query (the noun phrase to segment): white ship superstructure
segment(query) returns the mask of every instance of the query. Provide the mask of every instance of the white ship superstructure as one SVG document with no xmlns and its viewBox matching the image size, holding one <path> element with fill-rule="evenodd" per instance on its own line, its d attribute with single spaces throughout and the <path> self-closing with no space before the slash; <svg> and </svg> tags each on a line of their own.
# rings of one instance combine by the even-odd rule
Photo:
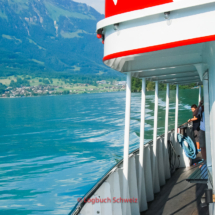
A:
<svg viewBox="0 0 215 215">
<path fill-rule="evenodd" d="M 124 157 L 86 196 L 86 198 L 97 198 L 101 199 L 110 198 L 138 199 L 138 203 L 131 202 L 123 203 L 115 203 L 111 202 L 91 204 L 81 201 L 71 214 L 88 215 L 94 214 L 109 215 L 128 215 L 151 214 L 147 211 L 153 210 L 148 203 L 154 200 L 158 201 L 155 194 L 159 193 L 164 185 L 171 180 L 171 168 L 169 160 L 168 142 L 171 142 L 174 150 L 175 167 L 180 167 L 180 171 L 190 170 L 191 161 L 185 154 L 177 139 L 178 127 L 178 101 L 179 86 L 194 83 L 203 87 L 206 134 L 206 148 L 207 156 L 206 167 L 209 178 L 205 181 L 208 189 L 206 196 L 211 194 L 212 201 L 208 196 L 205 203 L 209 208 L 209 215 L 215 215 L 215 206 L 213 200 L 215 176 L 215 110 L 215 0 L 162 0 L 140 1 L 116 0 L 106 0 L 105 13 L 105 19 L 100 21 L 97 25 L 97 36 L 104 42 L 104 53 L 103 60 L 106 65 L 118 71 L 127 74 L 125 121 L 124 150 Z M 140 140 L 140 147 L 129 155 L 130 112 L 131 102 L 131 77 L 142 78 L 142 90 Z M 145 104 L 146 80 L 155 81 L 155 99 L 153 140 L 144 146 Z M 167 83 L 166 98 L 166 109 L 165 134 L 157 137 L 158 113 L 158 83 Z M 169 85 L 176 85 L 175 129 L 168 131 L 169 98 Z M 183 214 L 184 206 L 179 206 L 182 208 L 175 211 L 167 208 L 159 213 L 154 210 L 153 214 Z M 192 137 L 192 128 L 187 127 L 187 135 Z M 201 214 L 199 213 L 186 213 L 191 214 Z M 180 204 L 183 202 L 183 196 Z"/>
</svg>

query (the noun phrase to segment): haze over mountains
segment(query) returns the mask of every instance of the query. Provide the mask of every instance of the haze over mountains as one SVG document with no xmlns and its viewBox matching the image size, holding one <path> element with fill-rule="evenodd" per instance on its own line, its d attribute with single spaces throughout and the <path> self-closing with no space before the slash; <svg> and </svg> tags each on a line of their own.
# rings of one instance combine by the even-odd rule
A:
<svg viewBox="0 0 215 215">
<path fill-rule="evenodd" d="M 96 23 L 104 17 L 94 9 L 85 4 L 79 3 L 69 0 L 0 0 L 0 71 L 1 75 L 10 75 L 24 73 L 37 73 L 56 72 L 76 74 L 106 74 L 113 75 L 118 74 L 105 66 L 102 61 L 103 51 L 103 45 L 96 37 Z"/>
</svg>

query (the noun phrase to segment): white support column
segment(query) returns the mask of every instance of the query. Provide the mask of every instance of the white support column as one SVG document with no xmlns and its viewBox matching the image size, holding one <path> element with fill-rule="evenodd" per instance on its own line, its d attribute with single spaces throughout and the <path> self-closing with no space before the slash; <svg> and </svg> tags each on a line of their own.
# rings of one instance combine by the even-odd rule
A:
<svg viewBox="0 0 215 215">
<path fill-rule="evenodd" d="M 207 122 L 210 122 L 209 104 L 209 87 L 208 74 L 207 72 L 203 79 L 203 84 L 204 102 L 204 106 L 205 122 L 205 133 L 206 147 L 207 165 L 208 167 L 212 166 L 212 159 L 211 155 L 212 151 L 211 148 L 210 131 L 210 123 Z"/>
<path fill-rule="evenodd" d="M 159 192 L 160 190 L 159 178 L 158 173 L 157 156 L 157 129 L 158 113 L 158 81 L 156 81 L 155 84 L 155 100 L 154 117 L 154 125 L 153 142 L 153 176 L 154 192 L 155 193 Z"/>
<path fill-rule="evenodd" d="M 141 108 L 141 115 L 140 134 L 140 139 L 139 158 L 139 178 L 138 182 L 139 198 L 140 207 L 141 211 L 148 210 L 146 198 L 145 181 L 143 164 L 144 160 L 144 138 L 145 120 L 145 98 L 146 86 L 146 82 L 145 78 L 142 78 L 142 89 Z"/>
<path fill-rule="evenodd" d="M 201 85 L 199 85 L 199 99 L 198 104 L 201 100 Z"/>
<path fill-rule="evenodd" d="M 178 123 L 178 108 L 179 100 L 178 95 L 179 97 L 178 93 L 179 95 L 179 86 L 177 83 L 176 88 L 176 100 L 175 115 L 175 131 L 174 136 L 175 142 L 175 146 L 176 148 L 177 141 L 177 137 Z"/>
<path fill-rule="evenodd" d="M 126 102 L 125 117 L 125 121 L 124 146 L 124 151 L 123 170 L 123 198 L 127 198 L 128 192 L 128 176 L 129 150 L 129 142 L 130 124 L 130 116 L 131 98 L 131 72 L 128 72 L 127 75 L 126 94 Z M 123 206 L 123 215 L 126 215 L 126 203 L 124 203 Z"/>
<path fill-rule="evenodd" d="M 170 177 L 170 169 L 169 162 L 168 145 L 168 126 L 169 110 L 169 83 L 167 83 L 166 88 L 166 107 L 165 124 L 165 128 L 164 145 L 165 145 L 164 156 L 165 171 L 165 175 L 166 179 L 169 179 Z"/>
<path fill-rule="evenodd" d="M 152 171 L 151 154 L 151 147 L 149 144 L 144 150 L 144 166 L 145 182 L 146 192 L 147 202 L 152 201 L 154 200 L 154 196 L 153 181 Z"/>
</svg>

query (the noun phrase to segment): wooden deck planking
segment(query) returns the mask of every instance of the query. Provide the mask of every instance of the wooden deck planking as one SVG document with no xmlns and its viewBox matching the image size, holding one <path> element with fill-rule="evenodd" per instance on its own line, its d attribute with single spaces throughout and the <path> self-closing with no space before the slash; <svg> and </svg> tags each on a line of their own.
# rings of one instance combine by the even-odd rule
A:
<svg viewBox="0 0 215 215">
<path fill-rule="evenodd" d="M 206 184 L 195 184 L 187 182 L 186 179 L 195 171 L 198 166 L 193 166 L 189 168 L 181 168 L 176 171 L 173 175 L 161 189 L 160 193 L 155 195 L 155 200 L 148 204 L 149 208 L 147 211 L 141 213 L 141 215 L 198 215 L 205 215 L 209 214 L 208 207 L 201 208 L 200 204 L 200 200 L 207 186 Z"/>
</svg>

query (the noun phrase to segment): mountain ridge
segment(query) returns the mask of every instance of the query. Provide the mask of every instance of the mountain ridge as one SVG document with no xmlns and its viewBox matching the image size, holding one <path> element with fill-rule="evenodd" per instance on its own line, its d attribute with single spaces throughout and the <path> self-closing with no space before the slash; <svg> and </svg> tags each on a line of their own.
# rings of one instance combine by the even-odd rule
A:
<svg viewBox="0 0 215 215">
<path fill-rule="evenodd" d="M 96 37 L 95 27 L 97 22 L 105 17 L 91 7 L 85 4 L 66 0 L 42 0 L 38 1 L 32 0 L 1 0 L 0 3 L 0 33 L 0 70 L 3 75 L 25 74 L 60 73 L 64 73 L 82 75 L 88 74 L 89 75 L 118 75 L 119 73 L 110 69 L 104 65 L 102 61 L 103 51 L 103 45 Z"/>
</svg>

